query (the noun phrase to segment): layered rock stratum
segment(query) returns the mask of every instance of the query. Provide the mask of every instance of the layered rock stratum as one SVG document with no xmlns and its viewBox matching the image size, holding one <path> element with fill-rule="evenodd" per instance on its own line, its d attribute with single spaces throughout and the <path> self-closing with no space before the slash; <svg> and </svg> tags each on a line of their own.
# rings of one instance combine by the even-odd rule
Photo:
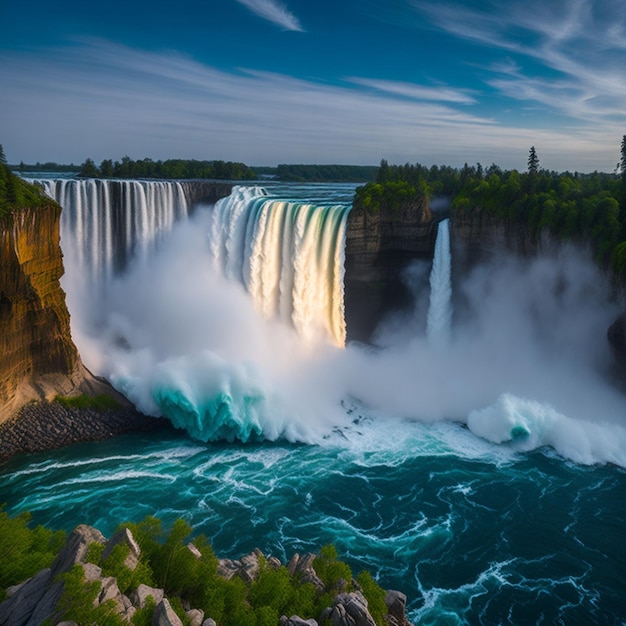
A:
<svg viewBox="0 0 626 626">
<path fill-rule="evenodd" d="M 51 200 L 35 208 L 12 209 L 2 215 L 0 221 L 0 424 L 13 418 L 26 405 L 34 401 L 52 401 L 55 397 L 81 393 L 94 396 L 101 394 L 110 395 L 127 408 L 131 405 L 104 381 L 93 376 L 84 366 L 71 336 L 69 315 L 60 281 L 64 271 L 59 232 L 60 207 Z"/>
<path fill-rule="evenodd" d="M 408 202 L 394 208 L 383 206 L 374 211 L 356 206 L 350 212 L 347 223 L 345 257 L 345 315 L 349 338 L 368 342 L 374 329 L 388 311 L 405 306 L 411 301 L 411 294 L 402 277 L 403 272 L 410 263 L 418 259 L 431 260 L 436 236 L 436 224 L 426 199 Z"/>
</svg>

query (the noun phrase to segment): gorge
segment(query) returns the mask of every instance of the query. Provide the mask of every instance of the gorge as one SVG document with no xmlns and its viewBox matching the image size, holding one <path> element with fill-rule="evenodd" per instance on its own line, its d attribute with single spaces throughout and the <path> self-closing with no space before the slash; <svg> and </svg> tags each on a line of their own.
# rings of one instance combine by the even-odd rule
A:
<svg viewBox="0 0 626 626">
<path fill-rule="evenodd" d="M 243 554 L 259 546 L 264 553 L 280 556 L 332 542 L 391 589 L 401 587 L 409 597 L 409 619 L 429 621 L 451 616 L 458 620 L 579 619 L 616 623 L 621 610 L 619 584 L 623 548 L 614 531 L 624 522 L 618 495 L 625 486 L 624 398 L 602 380 L 610 358 L 605 331 L 618 314 L 601 273 L 575 249 L 546 250 L 535 258 L 494 255 L 457 273 L 464 223 L 451 219 L 454 303 L 449 345 L 431 345 L 427 337 L 429 279 L 435 231 L 425 206 L 409 208 L 415 231 L 404 241 L 384 215 L 347 217 L 345 301 L 348 341 L 307 342 L 273 313 L 323 305 L 314 318 L 332 319 L 324 293 L 332 292 L 328 259 L 344 249 L 313 245 L 313 257 L 324 261 L 314 272 L 328 277 L 313 303 L 290 282 L 284 290 L 296 294 L 288 307 L 267 294 L 281 290 L 281 282 L 250 280 L 256 274 L 238 267 L 228 279 L 229 263 L 216 262 L 214 218 L 238 213 L 242 220 L 218 248 L 231 250 L 236 241 L 253 243 L 244 257 L 272 263 L 271 274 L 297 275 L 296 249 L 304 251 L 308 224 L 337 241 L 347 212 L 317 209 L 348 204 L 276 197 L 268 185 L 267 194 L 244 188 L 163 228 L 170 235 L 139 248 L 146 252 L 120 272 L 111 259 L 100 266 L 91 262 L 85 250 L 107 251 L 105 229 L 79 240 L 87 244 L 77 264 L 70 248 L 64 248 L 73 334 L 89 367 L 103 374 L 139 406 L 158 414 L 173 407 L 197 441 L 176 433 L 133 436 L 8 462 L 0 478 L 9 511 L 32 510 L 37 520 L 64 527 L 83 520 L 111 534 L 113 521 L 154 511 L 166 520 L 182 515 L 210 538 L 220 553 Z M 374 349 L 350 340 L 350 316 L 364 317 L 362 334 L 374 327 L 374 311 L 387 298 L 377 294 L 385 275 L 404 282 L 404 308 L 376 332 Z M 301 213 L 303 226 L 293 230 L 263 217 L 265 202 Z M 86 287 L 98 287 L 87 300 L 71 292 L 95 267 L 111 268 L 100 281 L 90 278 Z M 278 306 L 266 321 L 249 297 L 258 288 L 259 301 Z M 354 288 L 356 266 L 372 278 Z M 206 416 L 229 417 L 209 432 Z M 156 223 L 141 219 L 145 231 L 159 232 Z M 366 228 L 360 237 L 358 219 Z M 393 253 L 393 239 L 402 253 Z"/>
</svg>

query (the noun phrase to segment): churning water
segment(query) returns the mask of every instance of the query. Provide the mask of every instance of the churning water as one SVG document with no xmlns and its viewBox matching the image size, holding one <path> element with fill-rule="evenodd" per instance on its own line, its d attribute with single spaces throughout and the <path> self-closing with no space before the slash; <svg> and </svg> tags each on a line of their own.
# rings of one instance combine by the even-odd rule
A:
<svg viewBox="0 0 626 626">
<path fill-rule="evenodd" d="M 176 219 L 153 252 L 139 255 L 121 274 L 103 279 L 103 297 L 81 298 L 71 244 L 65 236 L 66 281 L 75 337 L 89 366 L 110 378 L 146 412 L 167 416 L 192 434 L 135 436 L 13 459 L 0 473 L 0 494 L 10 512 L 31 510 L 36 521 L 68 529 L 79 523 L 93 524 L 109 534 L 120 521 L 156 514 L 168 522 L 181 515 L 212 540 L 218 554 L 235 558 L 256 547 L 282 558 L 332 542 L 356 572 L 367 567 L 386 588 L 398 588 L 408 594 L 410 618 L 417 623 L 508 623 L 623 624 L 625 619 L 626 545 L 622 537 L 626 519 L 626 399 L 603 380 L 609 356 L 602 339 L 615 311 L 606 299 L 601 275 L 575 250 L 563 250 L 532 260 L 501 258 L 476 270 L 459 284 L 464 313 L 452 317 L 449 278 L 451 255 L 441 243 L 438 270 L 432 267 L 427 322 L 417 312 L 402 319 L 376 350 L 340 343 L 335 314 L 344 304 L 334 281 L 343 254 L 342 227 L 349 207 L 326 196 L 323 203 L 266 196 L 260 190 L 240 189 L 219 204 Z M 309 322 L 300 328 L 299 306 L 309 313 Z M 296 256 L 309 254 L 299 269 Z"/>
</svg>

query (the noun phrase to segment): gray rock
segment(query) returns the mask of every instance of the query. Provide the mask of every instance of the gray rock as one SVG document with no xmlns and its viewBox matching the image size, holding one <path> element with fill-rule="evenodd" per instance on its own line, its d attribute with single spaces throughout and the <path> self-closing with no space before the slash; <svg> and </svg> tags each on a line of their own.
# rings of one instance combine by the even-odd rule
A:
<svg viewBox="0 0 626 626">
<path fill-rule="evenodd" d="M 94 564 L 89 563 L 82 564 L 86 581 L 91 582 L 98 580 L 102 578 L 102 569 L 98 566 Z"/>
<path fill-rule="evenodd" d="M 211 618 L 207 618 L 202 624 L 202 626 L 217 626 L 216 622 Z"/>
<path fill-rule="evenodd" d="M 191 609 L 185 612 L 190 621 L 190 626 L 202 626 L 204 619 L 204 611 L 197 609 Z"/>
<path fill-rule="evenodd" d="M 106 541 L 105 537 L 95 528 L 85 525 L 79 525 L 70 535 L 66 541 L 65 545 L 57 556 L 51 567 L 51 573 L 53 578 L 70 570 L 72 566 L 78 563 L 85 563 L 87 553 L 89 546 L 93 543 L 99 543 L 104 544 Z"/>
<path fill-rule="evenodd" d="M 334 626 L 377 626 L 368 610 L 368 604 L 366 599 L 360 591 L 338 594 L 335 599 L 330 617 Z"/>
<path fill-rule="evenodd" d="M 154 612 L 152 620 L 152 626 L 184 626 L 181 620 L 173 610 L 167 598 L 164 598 L 157 606 Z"/>
<path fill-rule="evenodd" d="M 238 572 L 241 566 L 241 562 L 239 561 L 227 559 L 219 559 L 218 563 L 217 572 L 223 579 L 230 580 Z"/>
<path fill-rule="evenodd" d="M 190 543 L 187 544 L 187 547 L 194 556 L 199 559 L 203 557 L 201 553 L 194 544 L 190 542 Z"/>
<path fill-rule="evenodd" d="M 39 603 L 45 594 L 48 587 L 52 581 L 51 573 L 51 569 L 44 569 L 17 587 L 10 597 L 0 604 L 0 625 L 15 626 L 22 626 L 26 624 Z"/>
<path fill-rule="evenodd" d="M 56 626 L 77 626 L 79 625 L 75 623 L 77 622 L 69 621 L 61 621 L 63 622 L 59 622 Z"/>
<path fill-rule="evenodd" d="M 128 554 L 123 564 L 131 570 L 135 569 L 139 561 L 141 551 L 132 534 L 128 528 L 123 528 L 116 533 L 107 543 L 102 554 L 102 561 L 106 560 L 116 546 L 123 544 L 128 547 Z"/>
<path fill-rule="evenodd" d="M 118 586 L 117 581 L 114 577 L 107 577 L 101 580 L 101 589 L 96 601 L 98 605 L 110 600 L 115 603 L 116 611 L 118 614 L 122 614 L 126 612 L 127 608 L 125 605 L 123 598 Z"/>
<path fill-rule="evenodd" d="M 392 590 L 388 590 L 386 595 L 385 602 L 388 610 L 389 620 L 392 625 L 403 626 L 410 626 L 410 623 L 407 621 L 405 612 L 407 599 L 406 595 L 398 591 Z"/>
<path fill-rule="evenodd" d="M 296 615 L 294 615 L 288 618 L 283 615 L 280 619 L 280 626 L 318 626 L 318 622 L 312 618 L 305 620 Z"/>
<path fill-rule="evenodd" d="M 148 597 L 152 596 L 157 606 L 164 598 L 164 589 L 154 588 L 144 584 L 140 584 L 136 590 L 132 591 L 129 595 L 129 599 L 135 608 L 144 608 Z"/>
</svg>

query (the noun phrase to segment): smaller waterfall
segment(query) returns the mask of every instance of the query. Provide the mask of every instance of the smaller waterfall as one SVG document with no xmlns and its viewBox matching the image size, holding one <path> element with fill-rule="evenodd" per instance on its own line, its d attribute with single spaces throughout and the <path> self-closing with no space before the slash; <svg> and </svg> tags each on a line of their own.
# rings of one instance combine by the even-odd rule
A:
<svg viewBox="0 0 626 626">
<path fill-rule="evenodd" d="M 439 222 L 433 262 L 430 278 L 430 300 L 427 321 L 427 339 L 434 344 L 440 344 L 445 342 L 449 339 L 452 316 L 452 309 L 451 298 L 452 294 L 451 279 L 451 260 L 449 226 L 449 219 Z"/>
</svg>

